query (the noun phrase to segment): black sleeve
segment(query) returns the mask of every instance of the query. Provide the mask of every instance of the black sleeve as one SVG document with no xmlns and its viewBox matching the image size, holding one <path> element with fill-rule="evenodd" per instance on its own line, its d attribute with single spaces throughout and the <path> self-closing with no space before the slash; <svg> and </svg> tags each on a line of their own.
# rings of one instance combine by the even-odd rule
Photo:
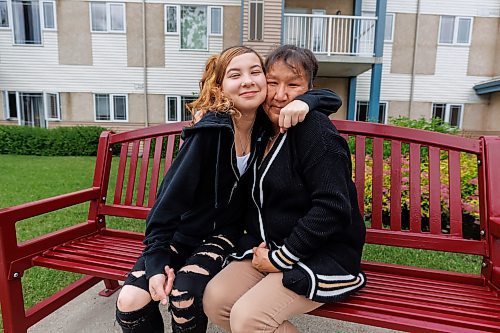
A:
<svg viewBox="0 0 500 333">
<path fill-rule="evenodd" d="M 342 104 L 340 97 L 336 93 L 329 89 L 321 88 L 323 89 L 318 89 L 310 90 L 304 94 L 297 97 L 294 99 L 300 100 L 308 104 L 310 110 L 314 110 L 319 111 L 327 116 L 338 111 Z"/>
<path fill-rule="evenodd" d="M 206 131 L 198 131 L 187 138 L 178 154 L 161 183 L 156 200 L 147 218 L 144 243 L 145 247 L 142 255 L 145 261 L 147 279 L 154 275 L 164 272 L 164 266 L 170 264 L 170 243 L 180 221 L 181 215 L 190 209 L 194 200 L 198 185 L 203 174 L 202 165 L 206 160 L 205 156 L 209 153 L 210 141 Z"/>
</svg>

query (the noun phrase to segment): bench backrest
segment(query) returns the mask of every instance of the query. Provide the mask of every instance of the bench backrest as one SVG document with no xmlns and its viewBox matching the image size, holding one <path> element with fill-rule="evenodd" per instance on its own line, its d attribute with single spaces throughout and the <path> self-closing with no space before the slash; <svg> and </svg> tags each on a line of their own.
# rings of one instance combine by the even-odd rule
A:
<svg viewBox="0 0 500 333">
<path fill-rule="evenodd" d="M 358 193 L 358 203 L 368 225 L 367 243 L 472 254 L 485 257 L 485 262 L 498 261 L 491 253 L 500 251 L 500 245 L 493 244 L 500 235 L 500 204 L 493 200 L 500 191 L 493 186 L 494 182 L 500 187 L 500 176 L 487 165 L 500 161 L 500 143 L 500 138 L 469 139 L 458 136 L 379 124 L 336 120 L 335 124 L 342 135 L 350 143 L 353 159 L 353 173 Z M 158 185 L 171 164 L 180 143 L 180 131 L 187 122 L 157 126 L 118 134 L 106 132 L 101 136 L 94 181 L 94 185 L 103 188 L 103 196 L 111 196 L 98 207 L 98 214 L 145 219 L 150 208 L 154 202 Z M 112 147 L 118 145 L 120 151 L 119 158 L 112 159 Z M 486 143 L 492 146 L 487 152 Z"/>
</svg>

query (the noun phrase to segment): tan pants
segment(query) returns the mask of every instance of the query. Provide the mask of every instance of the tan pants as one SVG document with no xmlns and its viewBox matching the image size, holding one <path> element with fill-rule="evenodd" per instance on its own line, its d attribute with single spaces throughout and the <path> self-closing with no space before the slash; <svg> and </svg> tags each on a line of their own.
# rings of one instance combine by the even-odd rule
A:
<svg viewBox="0 0 500 333">
<path fill-rule="evenodd" d="M 322 305 L 295 293 L 282 285 L 282 273 L 276 273 L 264 274 L 253 268 L 250 260 L 232 262 L 213 278 L 208 284 L 204 293 L 203 304 L 205 313 L 213 323 L 232 333 L 269 332 L 290 333 L 299 331 L 287 320 L 292 316 L 308 312 Z"/>
</svg>

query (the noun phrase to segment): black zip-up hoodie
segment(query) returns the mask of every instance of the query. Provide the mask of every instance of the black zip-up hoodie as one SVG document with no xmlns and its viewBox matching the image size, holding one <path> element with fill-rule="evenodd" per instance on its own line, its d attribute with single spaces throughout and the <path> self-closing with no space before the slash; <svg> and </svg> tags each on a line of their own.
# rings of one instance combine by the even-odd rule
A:
<svg viewBox="0 0 500 333">
<path fill-rule="evenodd" d="M 147 218 L 144 244 L 146 245 L 142 255 L 145 261 L 146 278 L 163 273 L 165 265 L 170 265 L 171 261 L 170 245 L 197 247 L 208 235 L 222 235 L 234 243 L 242 233 L 244 225 L 241 221 L 245 211 L 246 199 L 245 186 L 239 186 L 250 173 L 245 173 L 240 177 L 237 167 L 234 145 L 234 131 L 231 117 L 227 113 L 208 112 L 194 127 L 185 128 L 183 132 L 184 143 L 162 182 L 159 189 L 156 201 Z M 297 99 L 308 103 L 310 110 L 316 109 L 328 114 L 336 111 L 342 102 L 336 94 L 327 89 L 311 90 Z M 247 169 L 252 165 L 256 158 L 256 147 L 261 147 L 265 131 L 259 127 L 266 123 L 267 115 L 259 108 L 252 135 L 252 150 Z"/>
</svg>

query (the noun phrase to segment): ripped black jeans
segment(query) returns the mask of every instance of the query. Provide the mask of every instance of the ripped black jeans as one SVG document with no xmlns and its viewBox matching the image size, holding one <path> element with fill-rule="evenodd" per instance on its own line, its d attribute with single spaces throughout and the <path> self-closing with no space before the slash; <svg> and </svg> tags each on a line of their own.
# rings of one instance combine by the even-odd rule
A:
<svg viewBox="0 0 500 333">
<path fill-rule="evenodd" d="M 194 249 L 174 247 L 178 254 L 172 256 L 172 267 L 177 271 L 169 301 L 172 318 L 172 332 L 177 333 L 202 333 L 206 332 L 208 320 L 203 311 L 202 299 L 205 288 L 209 281 L 222 269 L 226 256 L 234 246 L 228 239 L 221 236 L 212 236 L 204 241 L 200 246 Z M 134 312 L 123 312 L 116 309 L 116 319 L 124 333 L 160 333 L 164 332 L 163 320 L 159 308 L 159 302 L 152 301 L 144 307 Z M 132 285 L 149 292 L 149 284 L 144 275 L 137 277 L 130 273 L 124 284 Z M 141 256 L 130 272 L 137 272 L 145 270 L 144 262 Z"/>
</svg>

